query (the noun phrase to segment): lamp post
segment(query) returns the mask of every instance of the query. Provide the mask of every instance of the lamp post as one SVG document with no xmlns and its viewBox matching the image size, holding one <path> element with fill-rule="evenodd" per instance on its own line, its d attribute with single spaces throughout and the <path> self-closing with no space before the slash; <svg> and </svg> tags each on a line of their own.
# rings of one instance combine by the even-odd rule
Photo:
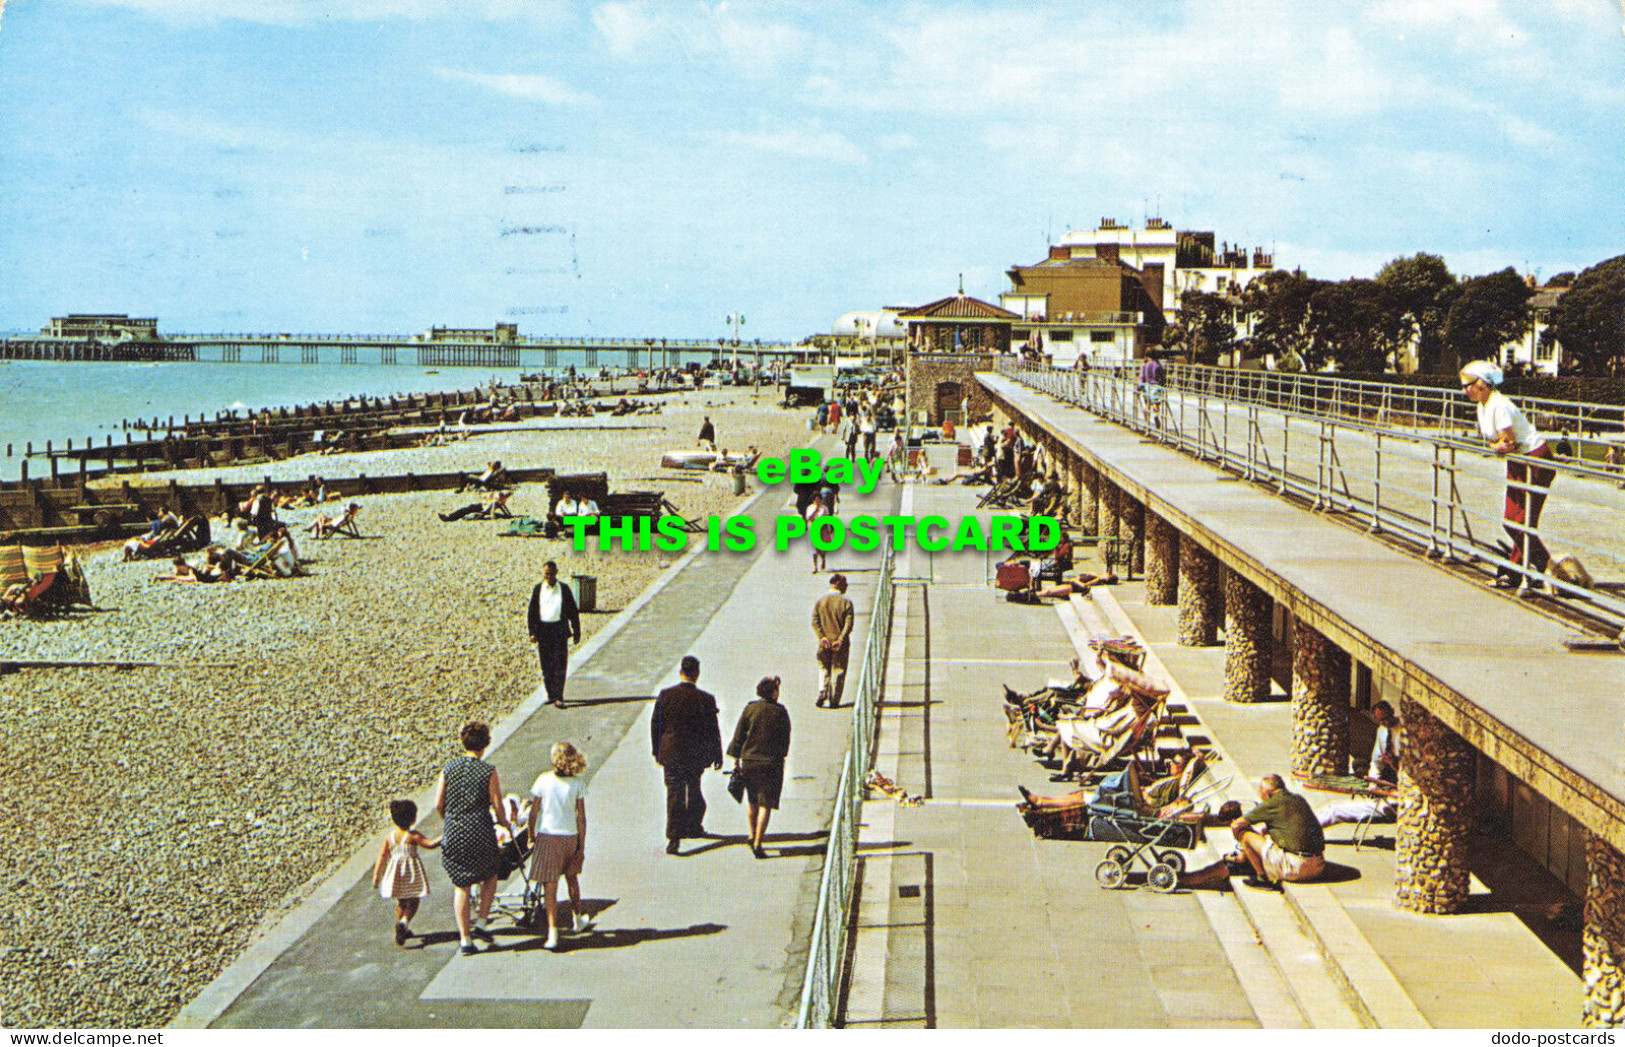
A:
<svg viewBox="0 0 1625 1047">
<path fill-rule="evenodd" d="M 746 323 L 746 317 L 741 313 L 731 313 L 725 319 L 725 323 L 733 325 L 733 362 L 737 371 L 737 356 L 739 341 L 739 328 Z"/>
</svg>

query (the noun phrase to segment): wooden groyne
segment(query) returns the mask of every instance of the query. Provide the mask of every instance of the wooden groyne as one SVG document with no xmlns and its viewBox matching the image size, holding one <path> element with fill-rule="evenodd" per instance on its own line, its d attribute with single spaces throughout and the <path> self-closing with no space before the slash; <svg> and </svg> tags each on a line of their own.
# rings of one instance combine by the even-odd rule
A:
<svg viewBox="0 0 1625 1047">
<path fill-rule="evenodd" d="M 77 543 L 116 539 L 144 531 L 164 506 L 179 515 L 217 516 L 245 502 L 263 482 L 276 493 L 296 496 L 303 493 L 312 480 L 274 481 L 267 477 L 263 481 L 186 484 L 172 480 L 162 484 L 139 485 L 124 481 L 117 487 L 89 487 L 77 482 L 7 484 L 0 492 L 0 542 L 44 543 L 48 542 Z M 454 489 L 466 482 L 466 472 L 426 473 L 405 472 L 401 474 L 324 479 L 327 494 L 346 500 L 364 495 Z M 545 483 L 559 476 L 554 468 L 508 469 L 509 484 Z M 594 488 L 608 481 L 601 473 L 578 478 Z"/>
<path fill-rule="evenodd" d="M 555 416 L 562 408 L 546 386 L 502 386 L 495 392 L 503 407 L 490 409 L 494 397 L 484 389 L 387 397 L 359 397 L 340 402 L 258 410 L 241 417 L 223 414 L 211 419 L 142 419 L 125 429 L 122 443 L 108 433 L 100 444 L 89 438 L 77 448 L 71 438 L 62 447 L 49 440 L 42 451 L 27 444 L 21 466 L 22 483 L 30 480 L 29 456 L 44 456 L 52 483 L 67 475 L 86 482 L 117 473 L 216 467 L 285 459 L 316 452 L 333 453 L 396 449 L 422 444 L 424 433 L 397 431 L 445 426 L 449 432 L 473 412 L 475 424 Z M 613 412 L 614 404 L 595 404 L 597 413 Z M 138 440 L 140 431 L 155 434 Z"/>
</svg>

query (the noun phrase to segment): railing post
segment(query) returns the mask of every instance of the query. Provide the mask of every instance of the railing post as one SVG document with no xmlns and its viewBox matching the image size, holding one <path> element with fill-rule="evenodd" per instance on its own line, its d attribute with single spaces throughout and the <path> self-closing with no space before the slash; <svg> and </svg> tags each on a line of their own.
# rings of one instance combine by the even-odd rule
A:
<svg viewBox="0 0 1625 1047">
<path fill-rule="evenodd" d="M 1382 433 L 1379 429 L 1375 434 L 1373 503 L 1372 516 L 1369 531 L 1373 534 L 1381 534 L 1382 452 Z"/>
</svg>

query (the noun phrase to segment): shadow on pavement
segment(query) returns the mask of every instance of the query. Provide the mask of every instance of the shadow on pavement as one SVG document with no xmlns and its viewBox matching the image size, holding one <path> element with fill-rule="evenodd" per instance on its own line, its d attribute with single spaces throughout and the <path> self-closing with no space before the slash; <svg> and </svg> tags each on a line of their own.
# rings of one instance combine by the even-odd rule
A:
<svg viewBox="0 0 1625 1047">
<path fill-rule="evenodd" d="M 720 933 L 728 929 L 725 924 L 703 923 L 684 928 L 661 929 L 655 928 L 643 928 L 619 930 L 596 929 L 583 935 L 575 935 L 562 938 L 558 952 L 567 952 L 632 947 L 648 942 L 687 938 Z M 525 941 L 511 946 L 503 945 L 500 952 L 524 952 L 544 949 L 545 935 L 536 935 Z"/>
<path fill-rule="evenodd" d="M 633 696 L 607 697 L 590 699 L 568 699 L 562 705 L 567 708 L 589 707 L 602 705 L 653 701 L 654 695 L 637 695 Z"/>
</svg>

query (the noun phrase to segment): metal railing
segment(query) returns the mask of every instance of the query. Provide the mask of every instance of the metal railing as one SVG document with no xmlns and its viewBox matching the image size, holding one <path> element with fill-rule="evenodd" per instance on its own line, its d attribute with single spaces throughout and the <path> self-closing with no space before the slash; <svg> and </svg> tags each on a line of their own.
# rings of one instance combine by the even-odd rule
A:
<svg viewBox="0 0 1625 1047">
<path fill-rule="evenodd" d="M 865 781 L 872 762 L 879 700 L 885 677 L 890 636 L 895 551 L 889 538 L 882 552 L 876 592 L 854 704 L 851 744 L 845 756 L 835 799 L 808 952 L 806 972 L 795 1024 L 796 1028 L 830 1028 L 835 1020 L 844 973 L 846 934 L 850 920 Z"/>
<path fill-rule="evenodd" d="M 1164 368 L 1164 383 L 1170 390 L 1289 410 L 1297 414 L 1334 418 L 1354 425 L 1413 430 L 1444 436 L 1463 433 L 1470 437 L 1476 432 L 1475 407 L 1458 390 L 1367 381 L 1317 374 L 1260 371 L 1172 363 Z M 1519 406 L 1541 430 L 1553 435 L 1566 432 L 1577 438 L 1625 434 L 1625 406 L 1519 396 Z"/>
<path fill-rule="evenodd" d="M 1615 629 L 1625 624 L 1625 592 L 1613 583 L 1592 587 L 1511 561 L 1509 547 L 1495 541 L 1505 528 L 1547 542 L 1557 536 L 1563 551 L 1577 556 L 1594 572 L 1625 576 L 1625 563 L 1613 537 L 1625 513 L 1620 474 L 1594 463 L 1506 455 L 1505 460 L 1556 473 L 1555 488 L 1504 479 L 1499 460 L 1478 440 L 1375 419 L 1347 420 L 1331 412 L 1353 408 L 1348 392 L 1325 383 L 1305 385 L 1296 403 L 1288 395 L 1299 376 L 1275 375 L 1276 382 L 1231 382 L 1206 370 L 1177 369 L 1156 400 L 1138 385 L 1133 367 L 1098 368 L 1083 374 L 1003 358 L 996 367 L 1000 374 L 1114 421 L 1249 480 L 1303 500 L 1315 511 L 1335 512 L 1363 523 L 1369 531 L 1403 538 L 1434 559 L 1482 563 L 1541 582 Z M 1546 498 L 1546 518 L 1535 528 L 1511 523 L 1500 514 L 1502 485 Z M 1562 406 L 1591 409 L 1600 405 L 1571 404 Z"/>
</svg>

